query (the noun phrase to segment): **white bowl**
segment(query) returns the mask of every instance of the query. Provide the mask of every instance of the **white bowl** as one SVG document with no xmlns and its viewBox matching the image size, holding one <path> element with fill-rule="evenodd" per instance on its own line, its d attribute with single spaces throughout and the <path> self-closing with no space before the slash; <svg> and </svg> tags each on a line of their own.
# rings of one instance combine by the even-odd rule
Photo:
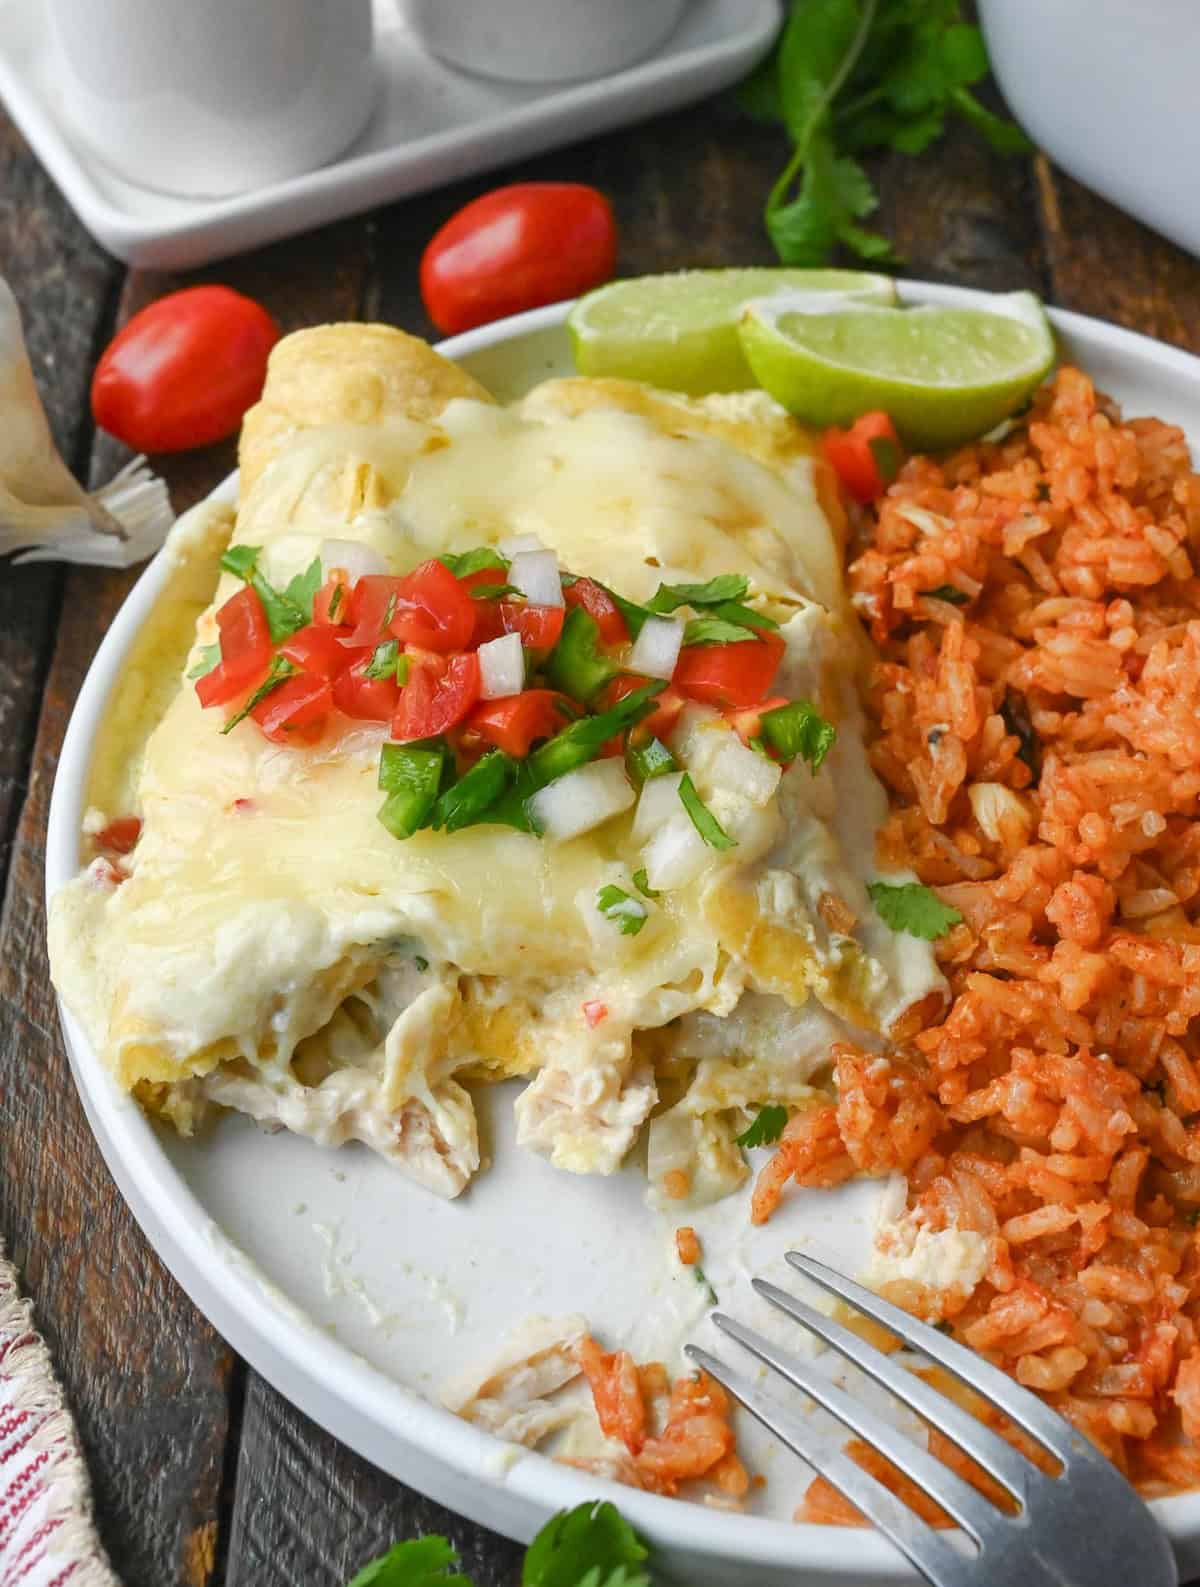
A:
<svg viewBox="0 0 1200 1587">
<path fill-rule="evenodd" d="M 1051 158 L 1072 176 L 1194 253 L 1200 253 L 1200 215 L 1196 174 L 1200 167 L 1200 117 L 1195 82 L 1200 68 L 1200 7 L 1195 0 L 979 0 L 978 8 L 995 75 L 1016 118 Z"/>
<path fill-rule="evenodd" d="M 613 73 L 649 56 L 678 25 L 686 0 L 490 0 L 400 0 L 403 15 L 426 48 L 443 60 L 483 76 L 523 83 L 589 80 Z"/>
<path fill-rule="evenodd" d="M 900 1556 L 874 1532 L 791 1524 L 786 1518 L 808 1480 L 801 1463 L 777 1446 L 752 1445 L 752 1463 L 771 1474 L 766 1493 L 779 1518 L 731 1514 L 610 1485 L 487 1436 L 424 1398 L 444 1373 L 525 1312 L 581 1310 L 609 1337 L 636 1335 L 648 1308 L 662 1304 L 668 1260 L 643 1203 L 638 1169 L 604 1180 L 580 1180 L 514 1148 L 504 1087 L 486 1088 L 480 1104 L 495 1163 L 458 1203 L 428 1197 L 364 1149 L 326 1152 L 295 1136 L 261 1134 L 244 1120 L 228 1119 L 208 1138 L 188 1142 L 157 1130 L 113 1083 L 76 1023 L 64 1013 L 63 1026 L 72 1067 L 89 1120 L 113 1176 L 150 1242 L 199 1308 L 251 1364 L 308 1415 L 377 1465 L 457 1511 L 513 1537 L 527 1539 L 553 1511 L 599 1495 L 612 1499 L 655 1546 L 660 1564 L 691 1587 L 873 1587 L 916 1579 Z M 744 1227 L 744 1208 L 729 1202 L 696 1219 L 725 1308 L 755 1320 L 745 1273 L 772 1268 L 784 1248 L 800 1244 L 853 1268 L 868 1237 L 866 1220 L 878 1187 L 861 1183 L 836 1192 L 791 1197 L 764 1231 Z M 169 580 L 170 567 L 161 556 L 147 568 L 106 635 L 76 703 L 60 757 L 50 810 L 46 864 L 48 894 L 77 873 L 87 769 L 105 706 L 131 644 Z M 1171 417 L 1200 439 L 1200 359 L 1072 313 L 1051 313 L 1065 352 L 1132 411 Z M 504 399 L 571 367 L 561 304 L 446 341 L 441 347 Z M 1155 1508 L 1177 1548 L 1185 1578 L 1200 1568 L 1200 1493 L 1158 1501 Z M 902 282 L 905 301 L 986 305 L 986 294 Z M 365 1315 L 365 1300 L 402 1311 L 390 1333 Z M 706 1324 L 686 1330 L 724 1355 L 732 1348 Z M 466 1309 L 456 1336 L 450 1284 Z M 232 500 L 236 476 L 214 494 Z"/>
</svg>

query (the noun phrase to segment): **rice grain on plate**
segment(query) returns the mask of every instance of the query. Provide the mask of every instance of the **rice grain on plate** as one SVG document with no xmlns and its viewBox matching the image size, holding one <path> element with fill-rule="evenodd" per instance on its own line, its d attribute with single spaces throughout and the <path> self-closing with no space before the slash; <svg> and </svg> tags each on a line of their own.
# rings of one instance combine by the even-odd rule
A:
<svg viewBox="0 0 1200 1587">
<path fill-rule="evenodd" d="M 793 1118 L 757 1189 L 755 1216 L 767 1217 L 790 1179 L 815 1186 L 896 1168 L 908 1175 L 909 1218 L 924 1230 L 972 1230 L 988 1243 L 985 1276 L 969 1290 L 902 1284 L 894 1299 L 936 1320 L 1043 1395 L 1149 1491 L 1200 1483 L 1200 1264 L 1195 1223 L 1200 1212 L 1200 742 L 1200 489 L 1181 430 L 1152 418 L 1126 421 L 1077 369 L 1063 368 L 1012 435 L 938 459 L 912 458 L 868 522 L 849 573 L 855 602 L 881 651 L 870 698 L 877 734 L 870 755 L 893 800 L 880 843 L 880 865 L 908 865 L 963 917 L 938 943 L 953 999 L 884 1059 L 842 1046 L 835 1055 L 840 1099 Z"/>
</svg>

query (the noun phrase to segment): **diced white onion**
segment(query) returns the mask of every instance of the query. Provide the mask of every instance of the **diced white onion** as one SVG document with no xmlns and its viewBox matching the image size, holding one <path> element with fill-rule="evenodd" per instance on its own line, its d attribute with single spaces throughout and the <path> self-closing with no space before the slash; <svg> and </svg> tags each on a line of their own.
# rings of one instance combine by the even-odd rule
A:
<svg viewBox="0 0 1200 1587">
<path fill-rule="evenodd" d="M 721 741 L 708 765 L 711 782 L 738 795 L 759 808 L 768 804 L 776 792 L 782 775 L 782 768 L 772 760 L 750 749 L 732 732 L 719 735 Z M 718 736 L 716 730 L 711 730 L 713 738 Z"/>
<path fill-rule="evenodd" d="M 673 675 L 682 644 L 685 625 L 681 619 L 652 616 L 645 620 L 631 651 L 628 666 L 631 671 L 655 678 L 669 680 Z"/>
<path fill-rule="evenodd" d="M 497 549 L 502 555 L 511 558 L 519 554 L 546 549 L 544 542 L 536 535 L 529 533 L 525 533 L 510 537 L 498 542 Z"/>
<path fill-rule="evenodd" d="M 531 604 L 562 607 L 564 603 L 558 561 L 554 552 L 546 550 L 532 550 L 514 554 L 509 568 L 508 582 L 523 593 Z"/>
<path fill-rule="evenodd" d="M 710 852 L 685 811 L 681 809 L 677 815 L 673 815 L 658 829 L 642 851 L 648 885 L 655 890 L 669 890 L 682 887 L 695 878 L 705 866 Z"/>
<path fill-rule="evenodd" d="M 608 759 L 590 763 L 566 774 L 537 792 L 529 801 L 529 810 L 537 827 L 551 841 L 565 841 L 602 824 L 632 806 L 635 796 L 619 759 Z"/>
<path fill-rule="evenodd" d="M 515 633 L 509 633 L 480 645 L 477 652 L 480 672 L 482 698 L 491 700 L 517 694 L 522 690 L 524 683 L 524 660 L 520 636 Z"/>
<path fill-rule="evenodd" d="M 683 809 L 678 795 L 683 773 L 673 773 L 653 778 L 644 783 L 635 815 L 632 831 L 633 841 L 640 845 L 652 836 L 671 817 Z"/>
<path fill-rule="evenodd" d="M 381 554 L 372 547 L 360 541 L 330 538 L 323 541 L 320 548 L 320 558 L 323 572 L 327 578 L 334 567 L 344 570 L 351 585 L 361 576 L 385 574 L 389 571 L 387 563 Z"/>
</svg>

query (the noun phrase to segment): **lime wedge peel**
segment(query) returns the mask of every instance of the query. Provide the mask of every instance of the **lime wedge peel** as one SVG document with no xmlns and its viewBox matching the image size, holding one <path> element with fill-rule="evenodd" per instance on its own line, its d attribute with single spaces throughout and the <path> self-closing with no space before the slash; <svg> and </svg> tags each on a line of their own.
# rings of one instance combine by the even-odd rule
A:
<svg viewBox="0 0 1200 1587">
<path fill-rule="evenodd" d="M 813 426 L 844 425 L 874 408 L 888 412 L 910 448 L 938 450 L 980 437 L 1021 407 L 1055 363 L 1055 340 L 1039 300 L 1031 293 L 995 295 L 988 309 L 927 305 L 908 309 L 867 303 L 812 302 L 782 295 L 754 300 L 745 306 L 737 327 L 743 350 L 757 381 L 794 415 Z"/>
<path fill-rule="evenodd" d="M 568 319 L 576 366 L 584 376 L 634 378 L 662 388 L 696 395 L 749 389 L 758 384 L 745 358 L 737 330 L 738 319 L 749 299 L 770 303 L 778 293 L 810 308 L 823 307 L 827 298 L 847 307 L 862 303 L 895 304 L 897 290 L 888 276 L 845 270 L 801 270 L 755 267 L 742 269 L 695 270 L 614 281 L 588 294 L 575 305 Z"/>
</svg>

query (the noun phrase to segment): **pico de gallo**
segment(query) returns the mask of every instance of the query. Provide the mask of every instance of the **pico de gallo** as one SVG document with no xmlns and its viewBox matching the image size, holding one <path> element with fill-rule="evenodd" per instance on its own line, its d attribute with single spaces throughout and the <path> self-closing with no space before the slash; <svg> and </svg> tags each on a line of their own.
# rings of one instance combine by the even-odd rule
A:
<svg viewBox="0 0 1200 1587">
<path fill-rule="evenodd" d="M 685 704 L 697 701 L 720 711 L 748 747 L 784 766 L 801 757 L 815 773 L 834 742 L 835 730 L 811 703 L 770 693 L 785 648 L 776 620 L 751 605 L 748 578 L 724 573 L 702 584 L 663 584 L 645 606 L 631 601 L 597 580 L 562 571 L 553 552 L 526 536 L 507 556 L 491 546 L 430 559 L 403 576 L 323 567 L 320 557 L 281 590 L 268 583 L 259 566 L 260 547 L 237 545 L 225 552 L 221 565 L 244 582 L 216 613 L 217 643 L 203 648 L 191 675 L 202 707 L 225 710 L 224 734 L 249 717 L 274 744 L 307 745 L 316 742 L 339 717 L 388 725 L 379 763 L 380 822 L 402 840 L 425 828 L 453 831 L 485 821 L 553 837 L 573 836 L 627 808 L 647 781 L 680 772 L 679 800 L 705 844 L 718 850 L 732 845 L 667 744 Z M 570 786 L 570 818 L 564 826 L 560 781 L 587 768 L 587 776 Z"/>
</svg>

